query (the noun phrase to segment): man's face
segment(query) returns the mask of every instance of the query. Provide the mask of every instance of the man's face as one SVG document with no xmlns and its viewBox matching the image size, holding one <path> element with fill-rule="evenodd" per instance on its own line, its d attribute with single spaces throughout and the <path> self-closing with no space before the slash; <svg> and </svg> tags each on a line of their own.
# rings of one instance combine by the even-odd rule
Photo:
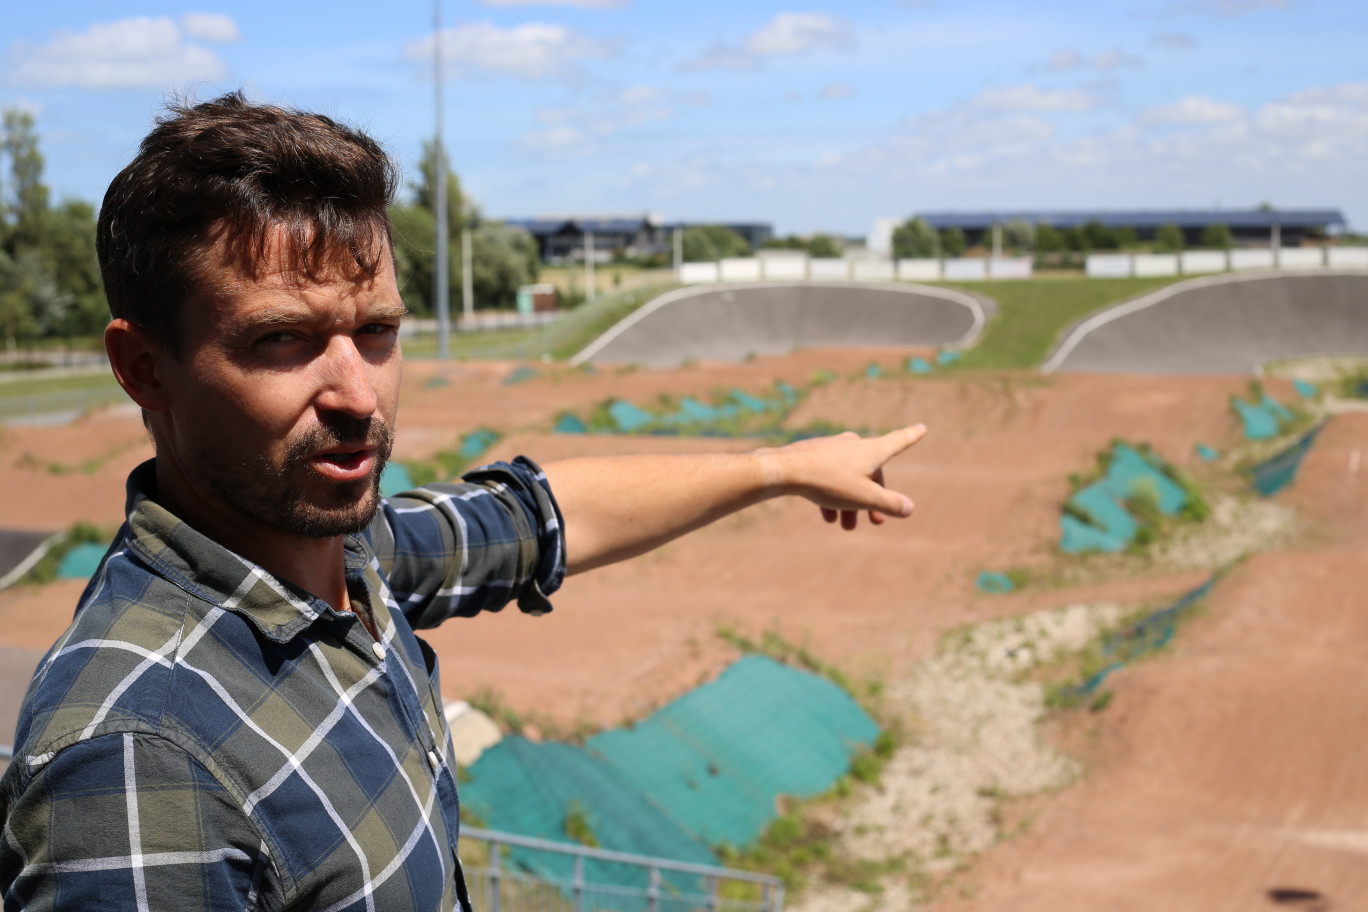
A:
<svg viewBox="0 0 1368 912">
<path fill-rule="evenodd" d="M 315 283 L 273 267 L 254 280 L 226 262 L 207 271 L 204 292 L 183 303 L 182 354 L 169 365 L 172 404 L 158 439 L 158 459 L 183 489 L 174 495 L 181 501 L 193 496 L 198 508 L 221 511 L 225 521 L 245 520 L 298 536 L 324 538 L 364 529 L 377 510 L 379 477 L 392 445 L 401 374 L 398 330 L 404 310 L 387 250 L 376 278 L 358 283 L 337 272 Z"/>
</svg>

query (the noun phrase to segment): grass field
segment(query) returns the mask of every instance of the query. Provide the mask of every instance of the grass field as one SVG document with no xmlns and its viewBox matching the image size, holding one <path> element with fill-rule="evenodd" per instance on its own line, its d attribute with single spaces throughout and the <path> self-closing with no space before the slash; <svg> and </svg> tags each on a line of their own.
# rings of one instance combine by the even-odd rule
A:
<svg viewBox="0 0 1368 912">
<path fill-rule="evenodd" d="M 1042 363 L 1062 332 L 1081 318 L 1180 280 L 1176 278 L 1122 279 L 1098 279 L 1068 277 L 1010 281 L 953 284 L 953 286 L 992 298 L 999 304 L 998 314 L 991 320 L 976 345 L 965 353 L 960 365 L 967 369 L 1030 369 Z"/>
</svg>

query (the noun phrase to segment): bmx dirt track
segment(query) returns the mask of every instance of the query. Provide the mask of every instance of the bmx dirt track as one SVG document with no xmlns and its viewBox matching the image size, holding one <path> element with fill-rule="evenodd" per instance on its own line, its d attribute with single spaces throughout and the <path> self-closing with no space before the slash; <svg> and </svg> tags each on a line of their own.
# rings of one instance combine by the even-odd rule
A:
<svg viewBox="0 0 1368 912">
<path fill-rule="evenodd" d="M 760 393 L 777 377 L 801 386 L 820 368 L 841 378 L 815 388 L 789 420 L 793 427 L 818 419 L 873 431 L 924 420 L 932 431 L 922 444 L 890 465 L 887 481 L 918 501 L 914 518 L 847 533 L 821 523 L 814 509 L 800 502 L 766 503 L 636 561 L 568 580 L 550 616 L 532 620 L 514 612 L 451 623 L 427 635 L 441 656 L 448 699 L 493 687 L 507 705 L 542 727 L 602 726 L 637 717 L 713 675 L 736 655 L 717 635 L 718 626 L 779 633 L 862 677 L 895 677 L 932 652 L 944 632 L 965 624 L 1083 602 L 1152 603 L 1197 585 L 1210 569 L 1197 558 L 991 597 L 972 585 L 979 570 L 1023 567 L 1056 572 L 1059 507 L 1073 472 L 1085 471 L 1113 436 L 1146 441 L 1179 466 L 1199 471 L 1194 442 L 1227 449 L 1240 440 L 1227 397 L 1244 391 L 1248 375 L 1190 377 L 1077 373 L 865 378 L 871 358 L 891 369 L 918 349 L 814 349 L 737 364 L 707 362 L 666 370 L 546 368 L 525 384 L 503 384 L 514 364 L 412 362 L 406 372 L 396 459 L 419 460 L 456 443 L 462 431 L 483 425 L 505 433 L 490 458 L 526 453 L 542 461 L 578 455 L 749 447 L 745 441 L 558 435 L 549 430 L 562 409 L 583 413 L 612 395 L 644 404 L 660 394 L 697 395 L 734 386 Z M 1368 640 L 1359 582 L 1368 560 L 1368 480 L 1350 469 L 1368 446 L 1368 414 L 1335 417 L 1313 450 L 1299 482 L 1276 500 L 1300 512 L 1294 541 L 1240 564 L 1217 586 L 1205 615 L 1181 633 L 1174 649 L 1112 676 L 1114 699 L 1106 711 L 1068 716 L 1050 734 L 1089 764 L 1081 781 L 1059 794 L 1008 808 L 1008 822 L 1034 820 L 1023 833 L 976 860 L 936 902 L 937 909 L 1272 909 L 1270 889 L 1314 890 L 1342 910 L 1368 904 L 1368 797 L 1362 741 L 1368 694 L 1359 671 Z M 152 452 L 132 409 L 102 411 L 66 427 L 5 428 L 0 434 L 0 484 L 7 493 L 0 526 L 58 530 L 80 519 L 111 527 L 121 521 L 123 477 Z M 28 661 L 64 629 L 82 583 L 0 592 L 0 644 Z M 1294 397 L 1288 383 L 1269 379 L 1268 391 L 1285 402 Z"/>
</svg>

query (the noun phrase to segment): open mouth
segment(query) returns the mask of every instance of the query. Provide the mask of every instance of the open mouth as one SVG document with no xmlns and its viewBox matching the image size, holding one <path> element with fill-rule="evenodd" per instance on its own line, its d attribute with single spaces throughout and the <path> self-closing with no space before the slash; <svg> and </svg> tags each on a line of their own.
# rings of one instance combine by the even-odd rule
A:
<svg viewBox="0 0 1368 912">
<path fill-rule="evenodd" d="M 335 480 L 346 481 L 356 480 L 367 476 L 375 465 L 375 450 L 367 448 L 357 450 L 321 453 L 314 457 L 311 462 L 316 471 L 324 476 Z"/>
</svg>

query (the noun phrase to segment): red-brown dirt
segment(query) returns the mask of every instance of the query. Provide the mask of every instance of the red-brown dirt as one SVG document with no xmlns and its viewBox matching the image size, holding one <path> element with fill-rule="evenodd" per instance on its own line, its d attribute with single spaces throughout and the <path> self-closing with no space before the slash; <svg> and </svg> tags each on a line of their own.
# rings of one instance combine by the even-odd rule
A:
<svg viewBox="0 0 1368 912">
<path fill-rule="evenodd" d="M 1059 509 L 1072 472 L 1085 472 L 1113 436 L 1146 442 L 1181 467 L 1201 470 L 1191 450 L 1197 441 L 1225 449 L 1238 439 L 1227 396 L 1244 390 L 1245 378 L 1030 375 L 863 379 L 863 367 L 873 358 L 890 368 L 905 356 L 882 351 L 804 352 L 742 364 L 594 374 L 553 366 L 521 385 L 502 385 L 513 365 L 413 363 L 407 369 L 396 458 L 424 459 L 478 425 L 504 432 L 490 458 L 526 453 L 542 461 L 588 454 L 745 448 L 750 442 L 554 435 L 549 428 L 562 409 L 584 413 L 610 395 L 645 404 L 658 394 L 695 395 L 734 385 L 758 393 L 777 377 L 802 385 L 820 368 L 844 377 L 815 389 L 789 419 L 792 427 L 819 420 L 875 431 L 922 420 L 932 429 L 926 441 L 888 466 L 887 482 L 917 500 L 915 517 L 848 533 L 822 523 L 812 506 L 795 500 L 763 504 L 635 561 L 569 579 L 545 619 L 503 615 L 456 621 L 427 635 L 442 657 L 448 698 L 494 687 L 513 709 L 561 724 L 611 724 L 640 715 L 713 674 L 734 654 L 715 635 L 720 625 L 752 633 L 774 630 L 860 675 L 894 674 L 929 654 L 944 631 L 962 624 L 1085 601 L 1144 602 L 1184 591 L 1206 577 L 1201 570 L 1136 573 L 1067 588 L 1042 584 L 1006 597 L 977 593 L 973 579 L 981 569 L 1055 568 Z M 1081 783 L 1044 802 L 1029 832 L 980 858 L 958 881 L 973 898 L 946 891 L 939 904 L 955 909 L 1249 909 L 1269 906 L 1268 889 L 1316 889 L 1347 910 L 1368 894 L 1367 749 L 1358 745 L 1368 712 L 1368 686 L 1358 672 L 1368 641 L 1361 580 L 1368 562 L 1368 469 L 1351 471 L 1368 448 L 1368 415 L 1333 420 L 1308 458 L 1300 481 L 1278 499 L 1297 508 L 1307 526 L 1295 551 L 1254 557 L 1219 585 L 1204 617 L 1184 630 L 1173 650 L 1114 675 L 1111 707 L 1066 723 L 1060 737 L 1085 753 L 1090 766 Z M 62 428 L 9 428 L 0 433 L 1 526 L 58 530 L 79 519 L 112 526 L 121 520 L 124 475 L 151 452 L 135 413 L 119 408 Z M 41 649 L 65 627 L 80 585 L 0 592 L 0 642 Z M 1286 401 L 1289 390 L 1270 380 L 1270 391 Z"/>
</svg>

